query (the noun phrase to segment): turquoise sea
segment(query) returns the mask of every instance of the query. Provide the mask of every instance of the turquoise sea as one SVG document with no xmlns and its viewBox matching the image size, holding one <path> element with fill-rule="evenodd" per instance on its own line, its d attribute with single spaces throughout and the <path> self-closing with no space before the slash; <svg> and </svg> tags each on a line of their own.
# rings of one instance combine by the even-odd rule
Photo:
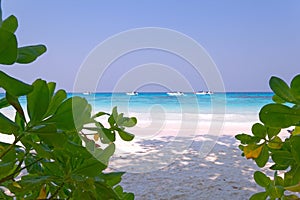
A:
<svg viewBox="0 0 300 200">
<path fill-rule="evenodd" d="M 225 104 L 227 109 L 227 113 L 242 113 L 249 112 L 251 113 L 256 112 L 264 105 L 272 102 L 273 93 L 269 92 L 236 92 L 220 93 L 216 93 L 209 95 L 205 95 L 190 93 L 185 93 L 180 96 L 171 96 L 166 93 L 150 93 L 142 92 L 137 95 L 128 95 L 125 93 L 92 93 L 88 94 L 80 93 L 68 93 L 68 97 L 75 96 L 80 96 L 85 98 L 97 108 L 105 110 L 110 109 L 114 106 L 123 107 L 129 106 L 133 111 L 138 112 L 142 112 L 146 109 L 155 105 L 159 105 L 171 112 L 181 112 L 180 109 L 185 106 L 189 107 L 186 112 L 195 112 L 195 103 L 197 103 L 199 108 L 200 113 L 209 113 L 210 108 L 212 105 L 212 101 L 223 101 L 225 99 Z M 24 104 L 26 100 L 22 96 L 19 101 Z M 4 97 L 4 93 L 0 94 L 0 98 Z"/>
<path fill-rule="evenodd" d="M 158 107 L 169 113 L 189 113 L 208 114 L 212 113 L 213 106 L 215 108 L 214 113 L 223 113 L 223 107 L 225 107 L 226 114 L 257 114 L 262 106 L 272 102 L 273 93 L 267 92 L 230 92 L 228 93 L 216 93 L 209 95 L 197 95 L 193 93 L 184 93 L 184 95 L 178 96 L 171 96 L 166 93 L 138 93 L 138 95 L 131 96 L 124 93 L 99 93 L 85 94 L 79 93 L 69 94 L 70 96 L 75 95 L 85 97 L 95 108 L 95 110 L 100 110 L 109 111 L 113 106 L 117 106 L 122 111 L 127 111 L 135 113 L 146 113 L 153 108 Z"/>
<path fill-rule="evenodd" d="M 166 93 L 147 93 L 139 92 L 138 95 L 128 95 L 125 93 L 91 93 L 87 94 L 83 93 L 68 93 L 68 97 L 75 96 L 80 96 L 85 98 L 92 104 L 94 112 L 103 111 L 110 112 L 113 107 L 117 106 L 119 112 L 123 112 L 127 115 L 135 116 L 144 118 L 144 114 L 159 113 L 166 113 L 170 115 L 195 114 L 202 116 L 200 119 L 204 119 L 212 114 L 217 115 L 226 115 L 226 120 L 233 122 L 238 122 L 249 121 L 249 116 L 253 120 L 258 117 L 259 110 L 264 105 L 272 102 L 273 93 L 267 92 L 239 92 L 217 93 L 209 95 L 197 95 L 193 93 L 184 93 L 184 95 L 176 96 L 171 96 Z M 21 104 L 25 105 L 26 100 L 23 96 L 20 99 Z M 4 94 L 0 94 L 0 98 L 4 96 Z M 207 118 L 209 120 L 212 118 Z"/>
</svg>

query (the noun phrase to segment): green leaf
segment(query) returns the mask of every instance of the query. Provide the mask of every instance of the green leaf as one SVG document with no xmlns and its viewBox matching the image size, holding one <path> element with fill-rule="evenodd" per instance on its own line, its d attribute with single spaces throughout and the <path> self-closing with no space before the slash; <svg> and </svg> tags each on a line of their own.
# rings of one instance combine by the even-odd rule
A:
<svg viewBox="0 0 300 200">
<path fill-rule="evenodd" d="M 1 156 L 0 169 L 0 179 L 1 179 L 11 174 L 16 169 L 17 165 L 17 159 L 16 150 L 17 149 L 13 148 L 10 150 L 3 156 Z M 8 149 L 11 145 L 7 146 L 5 143 L 3 147 L 1 142 L 0 151 L 2 155 L 3 155 L 2 152 L 4 149 Z"/>
<path fill-rule="evenodd" d="M 115 106 L 112 110 L 112 116 L 114 117 L 115 121 L 117 120 L 118 116 L 117 107 Z"/>
<path fill-rule="evenodd" d="M 259 114 L 260 120 L 265 124 L 271 127 L 273 127 L 286 128 L 291 126 L 296 125 L 300 122 L 300 109 L 291 108 L 287 106 L 279 104 L 268 104 L 262 108 Z"/>
<path fill-rule="evenodd" d="M 268 143 L 268 147 L 272 149 L 281 149 L 281 148 L 283 144 L 283 143 L 280 137 L 277 136 L 275 137 Z"/>
<path fill-rule="evenodd" d="M 95 142 L 92 140 L 84 139 L 84 142 L 85 140 L 87 150 L 91 153 L 94 157 L 95 158 L 103 164 L 104 164 L 105 169 L 108 164 L 110 157 L 114 154 L 115 150 L 115 144 L 113 143 L 109 144 L 103 151 L 101 148 L 96 147 Z"/>
<path fill-rule="evenodd" d="M 105 174 L 103 173 L 98 176 L 100 179 L 104 179 L 108 185 L 112 187 L 120 183 L 122 179 L 123 178 L 121 178 L 124 173 L 125 172 L 111 172 L 113 173 L 109 173 Z"/>
<path fill-rule="evenodd" d="M 129 141 L 133 140 L 135 136 L 132 134 L 120 129 L 117 130 L 121 138 L 125 141 Z"/>
<path fill-rule="evenodd" d="M 100 182 L 96 182 L 95 184 L 96 188 L 97 198 L 102 199 L 111 199 L 118 200 L 120 199 L 113 189 L 107 186 L 107 185 Z"/>
<path fill-rule="evenodd" d="M 104 170 L 106 167 L 106 166 L 98 160 L 93 157 L 87 159 L 73 171 L 74 174 L 87 176 L 89 177 L 93 177 L 99 175 L 103 169 Z"/>
<path fill-rule="evenodd" d="M 271 88 L 277 96 L 278 96 L 282 99 L 289 102 L 295 102 L 295 100 L 292 94 L 288 85 L 281 79 L 277 77 L 271 77 L 269 84 Z"/>
<path fill-rule="evenodd" d="M 254 135 L 259 138 L 264 139 L 266 135 L 266 131 L 267 131 L 265 127 L 263 127 L 265 126 L 259 123 L 255 123 L 252 127 L 252 131 L 253 135 Z"/>
<path fill-rule="evenodd" d="M 47 124 L 49 125 L 42 126 L 40 125 L 36 127 L 33 127 L 30 132 L 31 133 L 37 134 L 42 141 L 49 145 L 60 148 L 64 148 L 64 146 L 66 143 L 68 139 L 66 135 L 64 133 L 60 132 L 58 132 L 55 125 L 53 124 Z"/>
<path fill-rule="evenodd" d="M 267 191 L 270 197 L 275 199 L 277 198 L 281 198 L 284 194 L 284 190 L 283 186 L 279 186 L 271 184 L 270 184 L 267 189 Z"/>
<path fill-rule="evenodd" d="M 134 200 L 135 197 L 133 193 L 125 193 L 124 197 L 123 195 L 123 200 Z"/>
<path fill-rule="evenodd" d="M 43 162 L 42 164 L 44 168 L 45 172 L 44 171 L 44 175 L 50 175 L 50 177 L 52 176 L 63 177 L 64 175 L 64 171 L 67 169 L 64 169 L 64 167 L 62 163 L 63 162 L 58 159 L 56 159 L 56 162 Z M 57 156 L 60 154 L 56 152 L 56 156 Z M 66 158 L 64 161 L 66 162 Z"/>
<path fill-rule="evenodd" d="M 16 36 L 12 33 L 2 28 L 0 28 L 0 64 L 11 65 L 16 62 L 17 56 L 17 41 Z"/>
<path fill-rule="evenodd" d="M 277 171 L 275 171 L 274 176 L 274 184 L 277 185 L 284 186 L 284 181 L 282 177 L 277 175 Z"/>
<path fill-rule="evenodd" d="M 124 192 L 123 188 L 119 185 L 115 187 L 114 190 L 118 195 L 120 199 L 125 200 L 134 200 L 134 194 L 132 193 L 128 193 Z"/>
<path fill-rule="evenodd" d="M 295 195 L 285 195 L 283 199 L 284 200 L 299 200 L 299 197 Z"/>
<path fill-rule="evenodd" d="M 283 165 L 287 165 L 291 163 L 292 161 L 293 163 L 293 158 L 292 154 L 288 151 L 275 151 L 272 155 L 272 159 L 276 164 Z"/>
<path fill-rule="evenodd" d="M 115 187 L 114 190 L 118 195 L 120 197 L 122 197 L 123 193 L 124 192 L 122 187 L 119 185 Z"/>
<path fill-rule="evenodd" d="M 88 103 L 86 99 L 79 97 L 72 97 L 60 104 L 53 116 L 44 121 L 44 123 L 56 123 L 57 127 L 60 129 L 68 131 L 78 131 L 82 129 L 84 124 L 89 123 L 91 119 L 91 107 Z"/>
<path fill-rule="evenodd" d="M 94 114 L 92 118 L 96 118 L 104 115 L 110 115 L 108 113 L 104 112 L 99 112 L 95 114 Z"/>
<path fill-rule="evenodd" d="M 13 96 L 8 93 L 6 93 L 6 98 L 10 105 L 12 105 L 20 116 L 25 120 L 25 117 L 23 109 L 17 97 L 15 96 Z"/>
<path fill-rule="evenodd" d="M 279 97 L 280 96 L 274 95 L 273 94 L 272 100 L 276 103 L 282 104 L 286 102 L 286 101 Z"/>
<path fill-rule="evenodd" d="M 122 124 L 121 125 L 121 126 L 128 127 L 132 127 L 136 125 L 137 123 L 137 119 L 135 117 L 127 118 L 129 117 L 124 117 L 123 120 Z"/>
<path fill-rule="evenodd" d="M 279 128 L 267 127 L 267 134 L 270 141 L 274 136 L 276 136 L 280 133 L 281 129 Z"/>
<path fill-rule="evenodd" d="M 294 192 L 300 192 L 300 183 L 297 184 L 292 186 L 286 187 L 284 189 Z"/>
<path fill-rule="evenodd" d="M 260 192 L 258 193 L 257 193 L 251 196 L 249 200 L 263 200 L 267 199 L 268 195 L 268 193 L 266 192 Z"/>
<path fill-rule="evenodd" d="M 108 119 L 108 121 L 111 127 L 113 128 L 115 126 L 118 116 L 117 107 L 115 107 L 112 109 L 112 113 Z"/>
<path fill-rule="evenodd" d="M 269 153 L 268 149 L 266 145 L 263 145 L 263 146 L 262 150 L 260 154 L 255 160 L 255 161 L 257 165 L 257 166 L 261 168 L 265 166 L 269 159 Z"/>
<path fill-rule="evenodd" d="M 31 124 L 33 125 L 38 122 L 42 121 L 43 117 L 47 110 L 49 105 L 49 89 L 47 84 L 45 80 L 38 79 L 32 84 L 34 88 L 34 90 L 28 95 L 27 96 L 27 109 Z"/>
<path fill-rule="evenodd" d="M 300 181 L 300 166 L 298 165 L 292 165 L 291 168 L 291 170 L 285 173 L 284 176 L 284 186 L 292 186 L 298 184 Z"/>
<path fill-rule="evenodd" d="M 106 165 L 107 167 L 110 157 L 114 154 L 115 150 L 115 145 L 114 143 L 110 143 L 112 144 L 108 144 L 110 145 L 106 147 L 103 151 L 99 151 L 99 149 L 95 148 L 95 151 L 93 152 L 92 153 L 94 157 L 102 163 Z"/>
<path fill-rule="evenodd" d="M 48 109 L 45 115 L 43 116 L 46 117 L 47 117 L 54 114 L 55 113 L 57 109 L 60 105 L 67 97 L 67 93 L 63 90 L 58 90 L 52 98 L 49 105 Z"/>
<path fill-rule="evenodd" d="M 299 153 L 300 147 L 300 135 L 294 135 L 296 136 L 292 136 L 291 139 L 291 150 L 293 157 L 298 164 L 299 166 L 300 164 L 300 151 Z"/>
<path fill-rule="evenodd" d="M 10 105 L 5 97 L 1 99 L 0 100 L 0 109 L 3 108 L 10 106 Z"/>
<path fill-rule="evenodd" d="M 26 168 L 27 172 L 31 174 L 35 174 L 42 173 L 43 170 L 40 162 L 36 161 L 39 159 L 37 157 L 31 154 L 30 153 L 27 157 L 26 155 L 25 162 L 25 166 L 29 166 L 27 167 Z"/>
<path fill-rule="evenodd" d="M 36 45 L 34 46 L 27 46 L 19 48 L 18 49 L 18 53 L 16 62 L 21 64 L 25 64 L 30 63 L 37 59 L 37 57 L 41 56 L 42 54 L 46 52 L 47 49 L 46 46 L 42 45 Z"/>
<path fill-rule="evenodd" d="M 18 23 L 17 18 L 13 15 L 10 16 L 3 21 L 2 24 L 1 28 L 2 28 L 12 33 L 16 33 L 14 32 L 16 31 L 18 27 Z"/>
<path fill-rule="evenodd" d="M 241 134 L 237 134 L 235 137 L 236 139 L 241 141 L 242 144 L 246 144 L 253 143 L 253 138 L 252 140 L 253 137 L 247 134 L 243 134 L 245 133 Z"/>
<path fill-rule="evenodd" d="M 45 183 L 46 182 L 52 178 L 49 176 L 42 176 L 34 174 L 29 174 L 27 175 L 22 177 L 22 181 L 24 184 L 35 185 L 41 185 Z"/>
<path fill-rule="evenodd" d="M 114 142 L 116 140 L 115 136 L 115 132 L 110 130 L 110 129 L 103 128 L 99 128 L 98 130 L 98 134 L 100 135 L 101 142 L 105 144 L 107 144 L 111 142 Z"/>
<path fill-rule="evenodd" d="M 300 133 L 300 126 L 295 126 L 295 127 L 291 134 L 294 135 L 299 135 Z"/>
<path fill-rule="evenodd" d="M 268 177 L 263 173 L 259 171 L 256 171 L 254 174 L 254 179 L 256 183 L 262 187 L 266 188 L 271 183 L 271 179 Z"/>
<path fill-rule="evenodd" d="M 292 81 L 291 84 L 291 92 L 295 99 L 299 102 L 300 102 L 300 74 L 296 76 L 295 76 Z"/>
<path fill-rule="evenodd" d="M 39 143 L 39 144 L 34 142 L 30 142 L 30 143 L 33 148 L 38 154 L 40 157 L 45 158 L 49 158 L 47 159 L 53 158 L 53 149 L 50 149 L 48 146 L 48 144 Z M 57 154 L 56 151 L 55 154 Z"/>
<path fill-rule="evenodd" d="M 17 112 L 15 116 L 15 122 L 21 129 L 23 132 L 25 129 L 25 120 L 24 116 L 22 116 Z"/>
<path fill-rule="evenodd" d="M 108 121 L 110 125 L 111 129 L 112 128 L 115 126 L 115 122 L 116 123 L 114 118 L 113 115 L 110 115 L 108 119 Z"/>
<path fill-rule="evenodd" d="M 55 82 L 48 82 L 47 85 L 48 85 L 49 93 L 49 99 L 53 99 L 52 98 L 55 90 L 56 84 Z"/>
<path fill-rule="evenodd" d="M 25 95 L 29 93 L 33 90 L 33 87 L 30 85 L 24 83 L 16 79 L 11 77 L 4 73 L 5 72 L 0 71 L 0 87 L 2 87 L 5 91 L 14 96 L 21 96 Z"/>
<path fill-rule="evenodd" d="M 271 166 L 270 169 L 275 170 L 284 170 L 288 168 L 289 166 L 290 165 L 285 165 L 275 164 Z"/>
<path fill-rule="evenodd" d="M 0 181 L 3 177 L 4 178 L 8 176 L 13 173 L 13 172 L 16 168 L 18 166 L 14 165 L 16 164 L 14 160 L 11 162 L 5 161 L 1 161 L 0 164 Z"/>
<path fill-rule="evenodd" d="M 0 114 L 0 133 L 6 134 L 10 134 L 15 133 L 19 130 L 19 126 L 14 122 L 10 120 L 10 119 L 6 117 L 1 113 Z"/>
</svg>

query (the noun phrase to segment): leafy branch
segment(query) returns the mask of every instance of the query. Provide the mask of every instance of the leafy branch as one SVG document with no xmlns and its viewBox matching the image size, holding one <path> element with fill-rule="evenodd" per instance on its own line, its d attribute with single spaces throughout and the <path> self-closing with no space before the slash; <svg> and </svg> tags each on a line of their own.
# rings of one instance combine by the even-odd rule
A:
<svg viewBox="0 0 300 200">
<path fill-rule="evenodd" d="M 258 167 L 262 168 L 268 163 L 270 158 L 272 161 L 272 165 L 269 169 L 274 171 L 274 175 L 273 179 L 269 177 L 259 170 L 254 173 L 254 179 L 256 183 L 265 189 L 265 191 L 257 193 L 251 196 L 250 200 L 263 200 L 268 198 L 273 199 L 282 199 L 287 200 L 300 199 L 297 195 L 300 191 L 300 107 L 300 75 L 296 75 L 289 85 L 281 79 L 277 77 L 272 77 L 269 82 L 269 84 L 274 93 L 272 100 L 275 101 L 262 107 L 259 113 L 259 118 L 262 123 L 257 123 L 252 126 L 252 134 L 246 134 L 244 133 L 236 135 L 236 139 L 240 141 L 239 148 L 243 151 L 242 155 L 249 159 L 253 159 L 256 163 Z M 287 138 L 280 137 L 280 134 L 284 128 L 290 128 L 290 134 Z M 283 176 L 277 175 L 279 170 Z"/>
<path fill-rule="evenodd" d="M 0 190 L 0 199 L 44 199 L 48 198 L 53 199 L 124 199 L 129 200 L 134 199 L 134 195 L 123 191 L 119 184 L 124 173 L 118 172 L 105 173 L 102 171 L 107 168 L 110 158 L 115 152 L 116 133 L 125 141 L 130 141 L 134 139 L 134 135 L 125 131 L 126 128 L 136 126 L 137 120 L 133 117 L 126 117 L 117 111 L 116 107 L 112 109 L 112 114 L 101 112 L 92 115 L 92 108 L 86 99 L 76 96 L 68 98 L 65 90 L 55 90 L 56 84 L 39 79 L 30 84 L 25 83 L 10 76 L 4 72 L 0 70 L 0 88 L 4 89 L 5 95 L 0 101 L 0 109 L 10 106 L 15 110 L 15 118 L 11 119 L 0 113 L 0 133 L 13 136 L 14 140 L 11 144 L 0 142 L 0 186 L 9 190 L 13 197 L 7 195 Z M 15 33 L 18 27 L 18 19 L 12 15 L 2 20 L 1 0 L 0 1 L 0 65 L 11 65 L 15 63 L 24 64 L 33 62 L 47 50 L 44 45 L 34 45 L 22 47 L 18 47 L 18 42 Z M 28 118 L 25 117 L 23 108 L 19 101 L 20 96 L 26 97 Z M 99 118 L 104 115 L 108 115 L 110 127 L 104 127 Z M 105 144 L 106 148 L 101 148 L 101 144 Z M 16 176 L 20 176 L 20 180 L 15 180 Z M 35 188 L 42 188 L 38 192 Z M 89 134 L 94 134 L 92 139 Z M 19 173 L 26 170 L 24 174 Z"/>
</svg>

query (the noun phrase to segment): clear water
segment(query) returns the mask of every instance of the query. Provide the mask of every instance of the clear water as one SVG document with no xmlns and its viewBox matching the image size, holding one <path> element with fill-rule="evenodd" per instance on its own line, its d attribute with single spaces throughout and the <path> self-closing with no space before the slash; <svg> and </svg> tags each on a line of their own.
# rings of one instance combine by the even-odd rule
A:
<svg viewBox="0 0 300 200">
<path fill-rule="evenodd" d="M 130 96 L 125 93 L 98 93 L 86 95 L 77 93 L 78 94 L 69 94 L 70 96 L 75 95 L 87 98 L 90 103 L 94 104 L 96 110 L 110 110 L 113 106 L 117 106 L 122 109 L 127 109 L 133 112 L 143 113 L 154 107 L 160 107 L 165 110 L 172 113 L 180 113 L 183 111 L 190 113 L 208 114 L 212 112 L 213 106 L 216 106 L 216 113 L 219 107 L 226 106 L 226 114 L 239 114 L 252 113 L 250 114 L 258 113 L 261 107 L 266 104 L 272 102 L 273 93 L 253 93 L 255 92 L 248 93 L 244 92 L 242 93 L 218 93 L 210 95 L 196 95 L 192 93 L 186 93 L 182 96 L 170 96 L 165 93 L 140 93 L 135 96 Z"/>
<path fill-rule="evenodd" d="M 128 115 L 142 117 L 146 114 L 156 113 L 181 114 L 195 114 L 202 116 L 201 119 L 212 119 L 206 116 L 222 114 L 222 115 L 226 115 L 226 119 L 234 122 L 245 121 L 249 121 L 249 117 L 253 117 L 250 119 L 258 118 L 259 109 L 264 105 L 272 102 L 273 93 L 267 93 L 243 92 L 241 93 L 217 93 L 210 95 L 196 95 L 192 93 L 186 93 L 182 96 L 170 96 L 165 93 L 140 93 L 135 96 L 126 95 L 126 93 L 94 93 L 90 94 L 76 93 L 68 93 L 69 97 L 76 95 L 86 98 L 92 105 L 94 109 L 94 112 L 99 111 L 103 111 L 110 112 L 113 107 L 117 106 L 119 112 L 123 112 Z M 21 97 L 20 100 L 21 104 L 25 105 L 26 101 L 25 97 Z M 4 94 L 0 94 L 0 98 L 4 96 Z"/>
</svg>

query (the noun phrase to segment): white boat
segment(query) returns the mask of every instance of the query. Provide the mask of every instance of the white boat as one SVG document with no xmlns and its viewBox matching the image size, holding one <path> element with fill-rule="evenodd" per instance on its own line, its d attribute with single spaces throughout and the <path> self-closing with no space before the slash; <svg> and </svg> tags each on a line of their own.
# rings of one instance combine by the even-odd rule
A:
<svg viewBox="0 0 300 200">
<path fill-rule="evenodd" d="M 133 96 L 135 96 L 139 94 L 136 92 L 127 92 L 126 95 Z"/>
<path fill-rule="evenodd" d="M 195 93 L 197 95 L 210 95 L 214 93 L 211 91 L 200 91 Z"/>
<path fill-rule="evenodd" d="M 90 92 L 84 92 L 81 94 L 86 95 L 90 95 L 92 93 Z"/>
<path fill-rule="evenodd" d="M 167 94 L 170 96 L 181 96 L 185 94 L 182 92 L 177 92 L 179 91 L 175 92 L 168 92 Z"/>
<path fill-rule="evenodd" d="M 206 92 L 204 91 L 198 91 L 200 92 L 195 92 L 196 95 L 206 95 Z"/>
</svg>

